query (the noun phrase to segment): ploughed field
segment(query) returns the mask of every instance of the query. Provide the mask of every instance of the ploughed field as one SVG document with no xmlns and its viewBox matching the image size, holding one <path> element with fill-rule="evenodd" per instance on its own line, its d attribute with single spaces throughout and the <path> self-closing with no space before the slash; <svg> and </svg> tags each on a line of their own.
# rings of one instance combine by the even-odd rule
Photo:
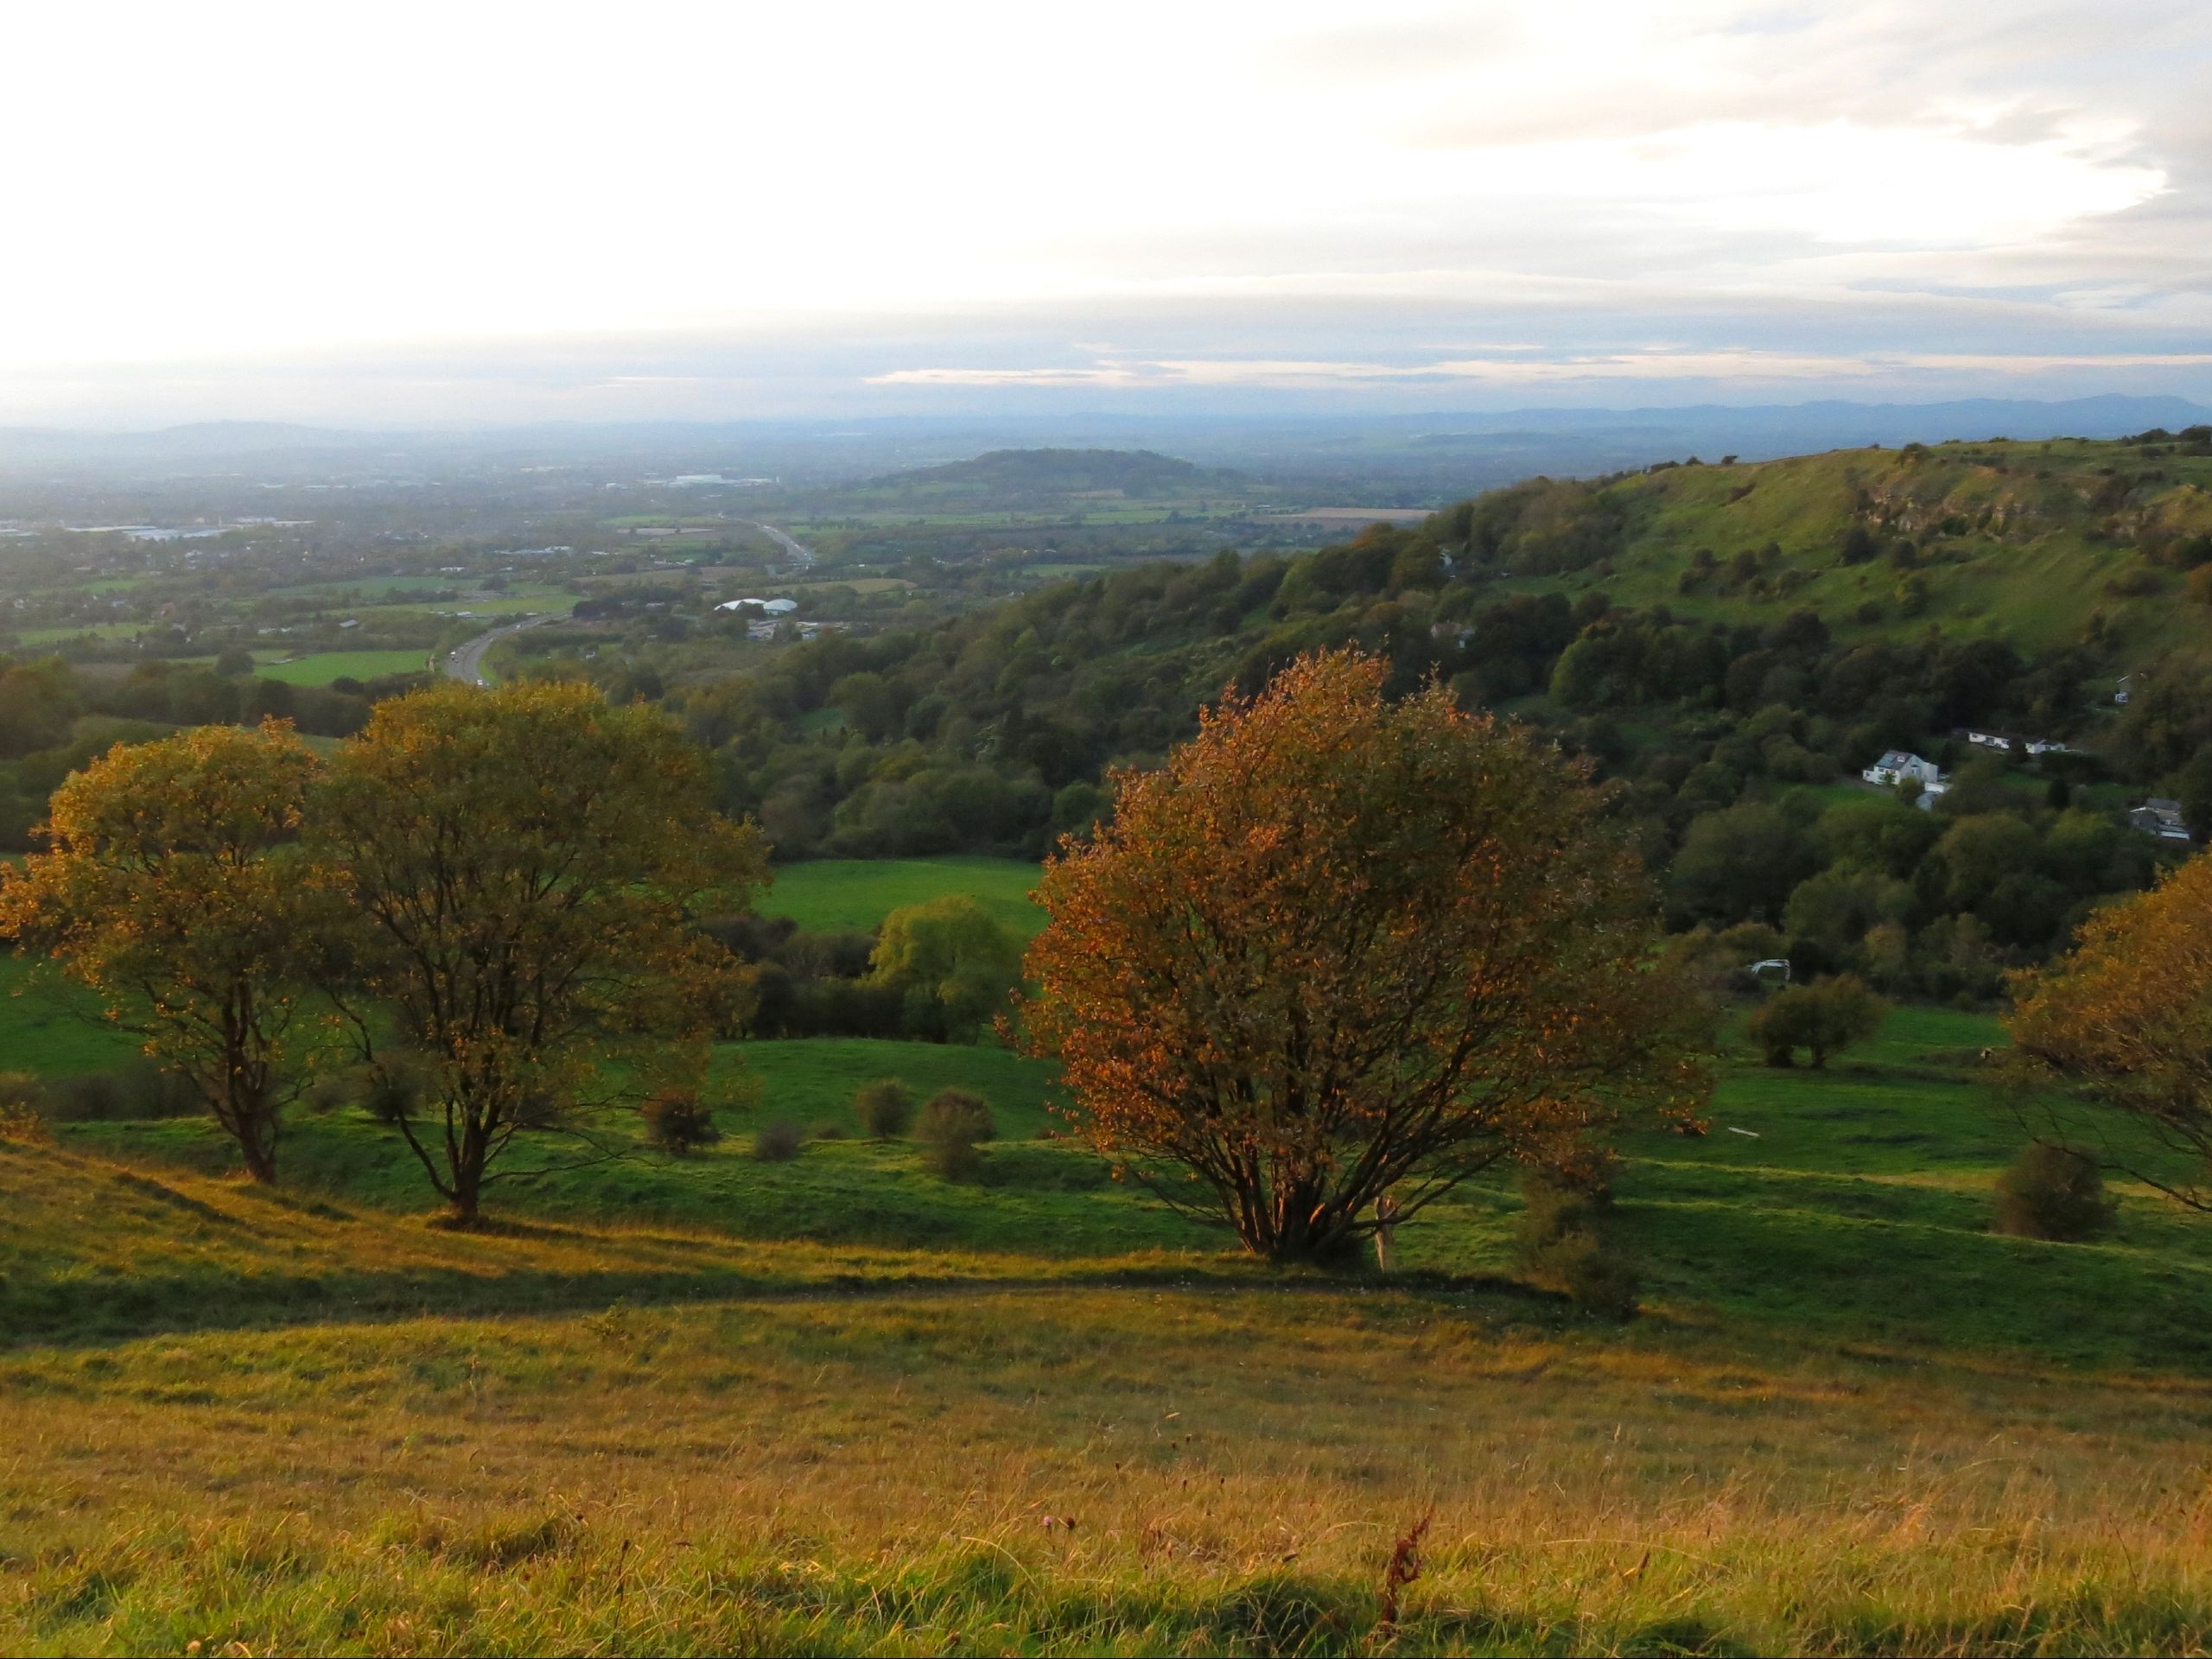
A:
<svg viewBox="0 0 2212 1659">
<path fill-rule="evenodd" d="M 760 1096 L 722 1111 L 723 1141 L 683 1160 L 650 1152 L 497 1188 L 493 1231 L 461 1236 L 429 1224 L 430 1193 L 388 1131 L 349 1106 L 299 1118 L 275 1192 L 231 1179 L 222 1147 L 191 1119 L 69 1123 L 54 1148 L 0 1145 L 0 1640 L 6 1651 L 525 1650 L 1582 1652 L 2202 1650 L 2212 1636 L 2212 1226 L 2126 1187 L 2116 1232 L 2093 1245 L 2040 1244 L 1989 1233 L 1991 1181 L 2025 1135 L 1980 1079 L 1991 1019 L 1909 1009 L 1823 1075 L 1730 1062 L 1706 1138 L 1651 1137 L 1629 1147 L 1619 1224 L 1644 1276 L 1644 1313 L 1626 1325 L 1591 1319 L 1513 1279 L 1514 1186 L 1486 1179 L 1401 1233 L 1402 1273 L 1270 1273 L 1055 1139 L 1046 1071 L 999 1049 L 824 1039 L 734 1046 Z M 857 1083 L 884 1075 L 983 1093 L 1000 1128 L 973 1183 L 931 1174 L 912 1143 L 861 1140 L 847 1104 Z M 755 1160 L 752 1130 L 781 1118 L 817 1131 L 794 1160 Z M 1393 1545 L 1426 1517 L 1420 1578 L 1387 1592 Z"/>
</svg>

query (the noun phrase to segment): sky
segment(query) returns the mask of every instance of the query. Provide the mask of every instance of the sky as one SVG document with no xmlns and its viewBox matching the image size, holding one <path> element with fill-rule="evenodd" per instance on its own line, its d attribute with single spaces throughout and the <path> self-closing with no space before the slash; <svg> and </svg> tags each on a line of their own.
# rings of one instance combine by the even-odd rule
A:
<svg viewBox="0 0 2212 1659">
<path fill-rule="evenodd" d="M 2212 9 L 2196 3 L 1557 4 L 1225 3 L 785 5 L 329 4 L 16 7 L 0 24 L 12 85 L 0 108 L 9 238 L 0 261 L 0 423 L 111 425 L 270 417 L 353 425 L 1085 410 L 1380 410 L 2168 392 L 2212 401 Z"/>
</svg>

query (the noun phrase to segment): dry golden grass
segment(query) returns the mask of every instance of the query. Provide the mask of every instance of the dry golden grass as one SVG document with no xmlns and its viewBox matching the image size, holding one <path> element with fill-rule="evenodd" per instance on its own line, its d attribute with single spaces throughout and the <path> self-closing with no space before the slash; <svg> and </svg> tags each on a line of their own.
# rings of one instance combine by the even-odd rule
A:
<svg viewBox="0 0 2212 1659">
<path fill-rule="evenodd" d="M 0 1151 L 10 1234 L 0 1307 L 44 1309 L 60 1294 L 95 1313 L 58 1339 L 0 1351 L 0 1651 L 297 1651 L 2196 1652 L 2212 1638 L 2212 1383 L 2180 1375 L 2066 1371 L 1997 1352 L 1957 1361 L 1830 1344 L 1796 1351 L 1662 1311 L 1626 1328 L 1587 1325 L 1508 1290 L 1277 1281 L 1197 1259 L 1106 1263 L 742 1244 L 704 1236 L 543 1228 L 463 1238 L 407 1217 L 273 1199 L 224 1182 L 137 1174 L 42 1148 Z M 1381 1579 L 1395 1539 L 1433 1507 L 1435 1516 L 1395 1630 L 1379 1629 Z M 194 1306 L 133 1312 L 126 1291 L 151 1279 Z M 98 1328 L 130 1315 L 164 1333 L 105 1340 Z"/>
</svg>

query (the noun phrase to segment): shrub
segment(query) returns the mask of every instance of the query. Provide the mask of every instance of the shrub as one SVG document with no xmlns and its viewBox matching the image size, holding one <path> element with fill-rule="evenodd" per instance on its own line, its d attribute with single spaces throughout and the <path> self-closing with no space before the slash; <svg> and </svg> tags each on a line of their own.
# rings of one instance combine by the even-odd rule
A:
<svg viewBox="0 0 2212 1659">
<path fill-rule="evenodd" d="M 842 1141 L 848 1137 L 848 1129 L 842 1123 L 834 1120 L 824 1120 L 808 1126 L 807 1138 L 816 1141 Z"/>
<path fill-rule="evenodd" d="M 948 1180 L 970 1179 L 980 1171 L 981 1160 L 976 1144 L 995 1138 L 995 1125 L 986 1101 L 971 1091 L 950 1086 L 934 1096 L 922 1110 L 918 1132 L 927 1148 L 924 1160 L 927 1167 Z"/>
<path fill-rule="evenodd" d="M 914 1102 L 911 1090 L 899 1078 L 883 1078 L 867 1083 L 856 1092 L 853 1101 L 853 1112 L 863 1132 L 876 1141 L 889 1141 L 902 1135 L 913 1121 Z"/>
<path fill-rule="evenodd" d="M 654 1146 L 676 1156 L 686 1156 L 722 1139 L 711 1111 L 696 1096 L 685 1092 L 664 1092 L 650 1097 L 639 1109 L 648 1140 Z"/>
<path fill-rule="evenodd" d="M 982 1156 L 973 1142 L 954 1139 L 929 1143 L 923 1155 L 924 1167 L 947 1181 L 963 1182 L 974 1179 L 981 1173 Z"/>
<path fill-rule="evenodd" d="M 776 1162 L 791 1161 L 798 1157 L 804 1141 L 804 1132 L 800 1125 L 790 1120 L 778 1120 L 757 1130 L 753 1145 L 753 1156 L 760 1161 Z"/>
<path fill-rule="evenodd" d="M 2074 1147 L 2036 1140 L 2031 1142 L 1999 1177 L 1996 1187 L 1994 1230 L 2005 1235 L 2060 1242 L 2079 1242 L 2095 1237 L 2110 1229 L 2117 1205 L 2106 1192 L 2094 1158 Z"/>
<path fill-rule="evenodd" d="M 423 1103 L 423 1085 L 418 1071 L 401 1062 L 388 1062 L 378 1065 L 370 1072 L 361 1104 L 378 1121 L 392 1124 L 414 1115 Z"/>
<path fill-rule="evenodd" d="M 35 1077 L 25 1073 L 0 1073 L 0 1141 L 19 1144 L 48 1144 L 52 1137 L 42 1107 L 43 1090 Z"/>
<path fill-rule="evenodd" d="M 986 1100 L 972 1091 L 955 1086 L 946 1088 L 933 1097 L 922 1110 L 918 1134 L 923 1140 L 934 1143 L 949 1139 L 962 1139 L 971 1144 L 993 1141 L 996 1135 L 995 1123 Z"/>
<path fill-rule="evenodd" d="M 46 1115 L 54 1122 L 100 1122 L 166 1118 L 195 1115 L 203 1109 L 191 1086 L 179 1075 L 163 1071 L 151 1061 L 138 1058 L 111 1070 L 52 1081 L 46 1088 Z"/>
<path fill-rule="evenodd" d="M 327 1116 L 348 1103 L 354 1092 L 354 1084 L 344 1076 L 328 1075 L 317 1078 L 306 1090 L 302 1097 L 305 1107 L 316 1116 Z"/>
<path fill-rule="evenodd" d="M 1782 1068 L 1794 1065 L 1794 1050 L 1806 1048 L 1813 1068 L 1823 1068 L 1829 1055 L 1877 1035 L 1891 1008 L 1855 975 L 1842 975 L 1809 985 L 1795 987 L 1775 995 L 1752 1015 L 1746 1027 L 1747 1036 L 1764 1052 L 1766 1064 Z"/>
<path fill-rule="evenodd" d="M 1612 1234 L 1611 1166 L 1608 1163 L 1572 1178 L 1540 1166 L 1524 1168 L 1519 1182 L 1523 1207 L 1518 1227 L 1517 1252 L 1522 1269 L 1535 1282 L 1564 1293 L 1580 1309 L 1606 1317 L 1625 1320 L 1637 1312 L 1639 1278 L 1635 1266 Z"/>
</svg>

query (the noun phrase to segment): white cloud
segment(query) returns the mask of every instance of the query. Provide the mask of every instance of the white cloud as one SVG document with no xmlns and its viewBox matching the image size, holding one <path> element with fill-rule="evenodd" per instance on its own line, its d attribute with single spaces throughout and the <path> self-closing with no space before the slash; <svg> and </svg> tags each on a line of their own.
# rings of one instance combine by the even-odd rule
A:
<svg viewBox="0 0 2212 1659">
<path fill-rule="evenodd" d="M 2212 49 L 2212 12 L 2166 0 L 1998 12 L 1968 0 L 1875 0 L 1846 8 L 1740 0 L 1444 6 L 1296 0 L 1192 5 L 1131 0 L 1110 13 L 1007 4 L 432 6 L 33 8 L 10 22 L 14 81 L 0 111 L 15 238 L 0 270 L 0 413 L 74 365 L 216 364 L 440 342 L 607 338 L 815 339 L 918 315 L 948 344 L 1011 308 L 1052 317 L 1058 341 L 1000 370 L 934 348 L 855 368 L 843 384 L 1115 386 L 1113 363 L 1228 360 L 1170 335 L 1252 329 L 1259 301 L 1274 331 L 1249 356 L 1286 365 L 1414 361 L 1437 337 L 1533 339 L 1545 363 L 1702 317 L 1694 342 L 1726 374 L 1734 309 L 1759 321 L 1758 374 L 1837 359 L 1835 329 L 1918 318 L 1931 332 L 1889 341 L 1899 353 L 1937 352 L 1975 293 L 1981 325 L 2009 317 L 2018 359 L 2175 364 L 2168 334 L 2204 322 L 2212 138 L 2192 68 Z M 591 376 L 639 398 L 693 379 L 681 363 L 621 376 Z M 1020 378 L 930 381 L 902 361 Z M 1416 310 L 1422 332 L 1375 338 Z"/>
<path fill-rule="evenodd" d="M 2019 354 L 1919 352 L 1859 354 L 1778 352 L 1751 349 L 1679 349 L 1577 354 L 1559 358 L 1466 358 L 1403 364 L 1319 359 L 1208 359 L 1126 361 L 1058 368 L 904 368 L 869 377 L 870 385 L 959 387 L 1079 386 L 1111 390 L 1179 386 L 1230 386 L 1306 389 L 1415 381 L 1489 386 L 1533 386 L 1591 382 L 1772 382 L 1856 380 L 1919 372 L 2027 377 L 2069 370 L 2199 369 L 2212 366 L 2212 352 L 2156 353 L 2059 353 Z"/>
</svg>

